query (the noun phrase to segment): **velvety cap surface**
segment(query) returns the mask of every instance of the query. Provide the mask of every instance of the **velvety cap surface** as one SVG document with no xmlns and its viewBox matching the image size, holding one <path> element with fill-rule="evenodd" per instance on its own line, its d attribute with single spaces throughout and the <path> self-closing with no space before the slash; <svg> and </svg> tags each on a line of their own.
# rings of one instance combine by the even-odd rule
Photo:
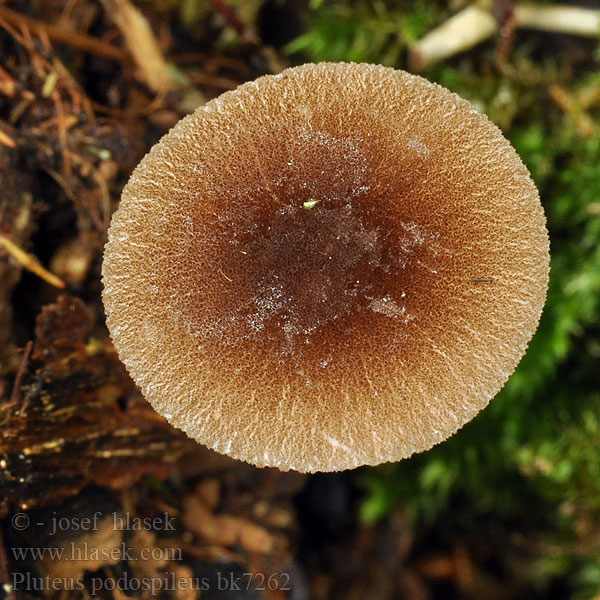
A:
<svg viewBox="0 0 600 600">
<path fill-rule="evenodd" d="M 548 240 L 542 206 L 527 170 L 498 128 L 458 96 L 419 77 L 379 66 L 323 63 L 303 66 L 262 78 L 220 96 L 181 121 L 147 155 L 130 178 L 112 222 L 103 265 L 104 300 L 110 332 L 119 355 L 147 399 L 165 418 L 202 444 L 250 463 L 309 471 L 331 471 L 401 459 L 444 440 L 483 409 L 513 372 L 536 328 L 545 299 L 549 267 Z"/>
</svg>

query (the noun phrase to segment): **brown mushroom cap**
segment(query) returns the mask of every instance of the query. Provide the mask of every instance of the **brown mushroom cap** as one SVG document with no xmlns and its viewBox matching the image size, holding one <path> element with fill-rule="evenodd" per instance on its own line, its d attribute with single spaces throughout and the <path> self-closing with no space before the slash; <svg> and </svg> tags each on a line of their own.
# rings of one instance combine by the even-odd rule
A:
<svg viewBox="0 0 600 600">
<path fill-rule="evenodd" d="M 460 97 L 422 78 L 373 64 L 308 64 L 256 80 L 220 96 L 181 121 L 150 152 L 133 173 L 112 222 L 103 264 L 104 296 L 108 325 L 118 353 L 147 399 L 167 419 L 203 445 L 254 464 L 303 471 L 332 471 L 402 459 L 446 439 L 485 407 L 512 374 L 538 324 L 548 284 L 549 246 L 542 206 L 527 169 L 498 128 Z"/>
</svg>

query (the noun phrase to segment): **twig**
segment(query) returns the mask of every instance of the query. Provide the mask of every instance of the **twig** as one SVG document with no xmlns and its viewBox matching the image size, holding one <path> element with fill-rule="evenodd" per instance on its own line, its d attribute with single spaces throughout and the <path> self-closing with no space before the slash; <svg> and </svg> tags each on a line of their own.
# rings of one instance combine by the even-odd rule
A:
<svg viewBox="0 0 600 600">
<path fill-rule="evenodd" d="M 65 121 L 65 114 L 61 98 L 57 90 L 52 91 L 52 99 L 54 103 L 57 115 L 57 119 L 58 137 L 63 157 L 63 167 L 65 175 L 69 176 L 72 172 L 68 143 L 67 129 Z"/>
<path fill-rule="evenodd" d="M 68 22 L 71 15 L 75 6 L 80 0 L 67 0 L 64 7 L 61 15 L 58 22 Z"/>
<path fill-rule="evenodd" d="M 234 29 L 240 38 L 244 37 L 245 27 L 244 25 L 230 6 L 223 0 L 209 0 L 215 10 L 221 14 L 228 25 Z"/>
<path fill-rule="evenodd" d="M 61 27 L 28 17 L 4 7 L 0 7 L 0 19 L 11 25 L 24 26 L 36 33 L 45 33 L 50 40 L 68 45 L 83 51 L 123 63 L 131 62 L 131 58 L 127 52 L 93 37 L 71 31 Z"/>
<path fill-rule="evenodd" d="M 515 7 L 515 18 L 517 27 L 589 37 L 597 37 L 600 33 L 600 9 L 594 9 L 582 7 L 562 5 L 544 6 L 538 6 L 531 4 L 522 4 Z"/>
<path fill-rule="evenodd" d="M 426 66 L 440 61 L 471 48 L 494 35 L 500 28 L 500 24 L 492 13 L 492 5 L 488 0 L 467 7 L 427 34 L 412 47 L 409 56 L 409 65 L 412 70 L 421 70 Z M 530 4 L 517 4 L 514 9 L 514 27 L 591 37 L 600 35 L 600 9 L 587 8 L 563 5 L 541 6 Z"/>
<path fill-rule="evenodd" d="M 65 82 L 65 87 L 71 97 L 73 102 L 74 112 L 79 113 L 81 108 L 82 106 L 89 123 L 94 124 L 96 119 L 91 105 L 91 101 L 68 70 L 55 55 L 52 62 L 52 66 L 57 73 Z"/>
<path fill-rule="evenodd" d="M 88 194 L 82 191 L 79 197 L 75 193 L 66 177 L 65 177 L 49 167 L 44 167 L 43 170 L 54 179 L 61 188 L 65 194 L 73 203 L 76 207 L 88 199 Z M 101 232 L 107 231 L 102 220 L 97 210 L 96 203 L 90 201 L 86 206 L 89 212 L 89 215 L 96 229 Z M 78 165 L 85 165 L 89 167 L 92 165 L 77 154 L 68 151 L 70 160 Z"/>
<path fill-rule="evenodd" d="M 29 47 L 27 39 L 16 30 L 11 22 L 4 19 L 3 13 L 4 9 L 0 7 L 0 26 L 4 28 L 19 44 L 31 51 L 34 50 Z"/>
<path fill-rule="evenodd" d="M 26 345 L 24 349 L 22 358 L 14 382 L 13 387 L 9 401 L 9 409 L 12 410 L 12 408 L 16 406 L 19 400 L 20 390 L 22 379 L 26 371 L 33 346 L 33 342 L 30 340 Z M 19 414 L 23 413 L 20 409 Z"/>
<path fill-rule="evenodd" d="M 108 15 L 114 22 L 120 30 L 145 82 L 155 92 L 178 87 L 178 83 L 175 79 L 172 70 L 167 63 L 159 46 L 155 36 L 146 18 L 129 0 L 100 0 Z"/>
<path fill-rule="evenodd" d="M 260 40 L 257 33 L 252 29 L 244 25 L 235 12 L 224 0 L 209 0 L 215 10 L 221 14 L 227 24 L 235 30 L 239 37 L 241 43 L 251 46 L 260 46 Z"/>
<path fill-rule="evenodd" d="M 16 41 L 29 51 L 31 55 L 31 62 L 40 78 L 45 80 L 42 96 L 51 95 L 59 80 L 64 80 L 66 89 L 72 97 L 75 111 L 79 113 L 79 109 L 82 104 L 90 124 L 95 122 L 95 117 L 89 100 L 81 90 L 73 77 L 56 56 L 51 63 L 38 53 L 33 42 L 28 25 L 32 20 L 26 18 L 20 23 L 21 33 L 15 30 L 12 25 L 3 18 L 4 9 L 0 8 L 0 25 L 14 37 Z M 34 100 L 37 96 L 28 90 L 18 90 L 24 101 L 20 103 L 13 109 L 9 120 L 14 123 Z M 7 85 L 13 82 L 12 87 L 16 87 L 16 81 L 10 74 L 0 67 L 0 80 Z M 37 29 L 38 33 L 47 50 L 51 48 L 48 32 L 43 29 Z M 19 13 L 11 13 L 15 15 L 20 17 Z"/>
<path fill-rule="evenodd" d="M 98 185 L 100 191 L 102 211 L 102 221 L 104 228 L 104 233 L 108 230 L 110 222 L 110 194 L 106 180 L 97 168 L 92 167 L 92 176 L 94 180 Z"/>
<path fill-rule="evenodd" d="M 514 11 L 514 7 L 511 2 L 508 1 L 506 13 L 502 16 L 497 15 L 501 23 L 500 34 L 500 38 L 497 47 L 497 55 L 500 63 L 504 63 L 508 61 L 515 40 L 516 28 L 516 23 Z"/>
<path fill-rule="evenodd" d="M 36 274 L 45 281 L 50 284 L 63 290 L 66 286 L 65 282 L 55 275 L 44 268 L 39 262 L 35 256 L 27 253 L 7 238 L 0 234 L 0 247 L 3 248 L 25 268 Z"/>
<path fill-rule="evenodd" d="M 49 129 L 58 125 L 59 116 L 53 116 L 46 120 L 41 122 L 36 126 L 32 126 L 29 131 L 35 134 L 35 135 L 39 135 Z M 64 127 L 68 130 L 75 126 L 79 122 L 79 118 L 73 114 L 64 117 Z"/>
<path fill-rule="evenodd" d="M 411 69 L 418 71 L 430 64 L 437 62 L 473 47 L 491 36 L 499 29 L 499 25 L 489 9 L 476 5 L 472 5 L 453 16 L 447 21 L 427 34 L 413 46 L 409 54 L 409 65 Z"/>
</svg>

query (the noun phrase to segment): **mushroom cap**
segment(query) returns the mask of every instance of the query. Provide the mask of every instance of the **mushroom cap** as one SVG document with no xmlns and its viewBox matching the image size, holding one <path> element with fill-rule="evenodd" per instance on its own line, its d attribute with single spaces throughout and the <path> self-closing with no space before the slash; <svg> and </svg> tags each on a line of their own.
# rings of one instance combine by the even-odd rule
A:
<svg viewBox="0 0 600 600">
<path fill-rule="evenodd" d="M 469 103 L 440 86 L 405 72 L 368 64 L 324 63 L 300 66 L 243 85 L 215 99 L 178 123 L 146 156 L 131 176 L 111 225 L 103 263 L 104 299 L 108 326 L 117 351 L 141 391 L 158 412 L 197 441 L 217 451 L 254 464 L 308 472 L 338 470 L 402 459 L 445 440 L 484 408 L 512 374 L 537 327 L 548 285 L 549 243 L 539 196 L 525 166 L 499 129 Z"/>
</svg>

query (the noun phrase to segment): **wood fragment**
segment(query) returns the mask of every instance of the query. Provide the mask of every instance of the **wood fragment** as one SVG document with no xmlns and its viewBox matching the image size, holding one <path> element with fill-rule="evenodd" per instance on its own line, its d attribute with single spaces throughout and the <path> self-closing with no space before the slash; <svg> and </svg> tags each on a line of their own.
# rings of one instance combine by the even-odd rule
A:
<svg viewBox="0 0 600 600">
<path fill-rule="evenodd" d="M 136 392 L 129 377 L 107 340 L 95 340 L 97 348 L 92 351 L 94 319 L 81 299 L 62 294 L 55 303 L 44 307 L 36 319 L 35 340 L 30 359 L 36 361 L 35 369 L 26 369 L 21 386 L 27 407 L 3 422 L 0 448 L 0 518 L 4 518 L 15 506 L 32 509 L 60 501 L 79 492 L 82 488 L 93 485 L 115 489 L 132 489 L 134 483 L 149 474 L 159 479 L 168 477 L 177 458 L 189 453 L 196 453 L 194 462 L 203 461 L 198 452 L 205 456 L 211 454 L 169 426 Z"/>
<path fill-rule="evenodd" d="M 600 9 L 564 5 L 542 6 L 531 4 L 520 4 L 515 7 L 515 18 L 517 27 L 527 28 L 544 31 L 588 37 L 597 37 L 600 33 Z"/>
<path fill-rule="evenodd" d="M 499 29 L 499 25 L 489 9 L 478 5 L 472 5 L 459 12 L 444 23 L 427 34 L 413 46 L 409 54 L 409 63 L 411 70 L 418 71 L 429 65 L 440 61 L 471 48 L 490 37 Z"/>
<path fill-rule="evenodd" d="M 66 283 L 43 267 L 39 262 L 35 256 L 27 253 L 7 238 L 0 234 L 0 246 L 7 252 L 25 268 L 34 273 L 48 283 L 58 288 L 62 289 L 66 288 Z"/>
<path fill-rule="evenodd" d="M 471 5 L 454 15 L 447 21 L 427 34 L 412 47 L 409 54 L 409 65 L 412 70 L 421 70 L 425 67 L 470 49 L 492 36 L 500 30 L 501 25 L 492 13 L 493 2 L 483 1 Z M 514 27 L 589 37 L 594 37 L 600 35 L 600 9 L 587 8 L 564 5 L 544 6 L 524 3 L 514 6 Z"/>
</svg>

